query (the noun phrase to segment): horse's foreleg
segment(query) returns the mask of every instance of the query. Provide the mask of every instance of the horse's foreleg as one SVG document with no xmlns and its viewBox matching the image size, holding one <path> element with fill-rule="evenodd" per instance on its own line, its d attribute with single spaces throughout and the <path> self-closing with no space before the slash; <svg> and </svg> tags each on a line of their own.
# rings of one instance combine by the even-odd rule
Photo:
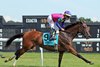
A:
<svg viewBox="0 0 100 67">
<path fill-rule="evenodd" d="M 86 59 L 82 56 L 79 54 L 75 55 L 79 58 L 80 58 L 86 62 L 87 63 L 92 64 L 90 65 L 94 64 L 94 63 Z"/>
<path fill-rule="evenodd" d="M 81 59 L 85 61 L 86 63 L 93 64 L 93 63 L 82 56 L 71 46 L 69 44 L 67 47 L 69 52 Z"/>
<path fill-rule="evenodd" d="M 59 67 L 60 67 L 63 55 L 64 51 L 59 51 L 59 58 L 58 63 L 59 61 L 58 66 Z"/>
</svg>

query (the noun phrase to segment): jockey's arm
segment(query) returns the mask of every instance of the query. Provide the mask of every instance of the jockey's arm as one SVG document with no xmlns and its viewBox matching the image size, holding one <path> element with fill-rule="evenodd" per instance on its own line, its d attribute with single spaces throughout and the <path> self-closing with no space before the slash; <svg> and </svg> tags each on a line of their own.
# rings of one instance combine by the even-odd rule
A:
<svg viewBox="0 0 100 67">
<path fill-rule="evenodd" d="M 56 22 L 57 27 L 60 29 L 62 28 L 58 22 Z"/>
<path fill-rule="evenodd" d="M 58 22 L 60 22 L 64 23 L 65 21 L 65 19 L 61 18 L 60 19 L 59 17 Z"/>
<path fill-rule="evenodd" d="M 58 22 L 56 22 L 57 27 L 61 30 L 64 31 L 63 26 L 62 28 Z"/>
<path fill-rule="evenodd" d="M 58 22 L 61 23 L 61 27 L 64 28 L 64 24 L 65 20 L 61 18 L 60 19 L 59 17 Z"/>
</svg>

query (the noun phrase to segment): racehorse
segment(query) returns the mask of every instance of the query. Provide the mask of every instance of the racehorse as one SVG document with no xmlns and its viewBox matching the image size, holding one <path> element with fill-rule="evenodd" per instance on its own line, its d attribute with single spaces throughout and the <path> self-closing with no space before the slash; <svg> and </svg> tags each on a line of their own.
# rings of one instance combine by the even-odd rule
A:
<svg viewBox="0 0 100 67">
<path fill-rule="evenodd" d="M 90 31 L 89 25 L 88 27 L 86 23 L 87 22 L 78 21 L 77 22 L 67 26 L 63 29 L 65 29 L 65 31 L 60 31 L 59 36 L 58 46 L 58 50 L 50 46 L 44 46 L 43 43 L 42 37 L 43 33 L 39 31 L 34 30 L 23 33 L 18 34 L 11 37 L 7 42 L 5 46 L 6 47 L 8 47 L 14 39 L 19 38 L 23 37 L 21 38 L 23 38 L 23 42 L 21 43 L 23 43 L 22 48 L 17 50 L 14 55 L 15 56 L 13 56 L 8 59 L 4 61 L 7 62 L 13 59 L 14 58 L 15 58 L 15 62 L 13 64 L 14 67 L 16 63 L 16 59 L 17 61 L 19 57 L 29 50 L 38 45 L 38 46 L 51 51 L 58 51 L 59 53 L 58 63 L 58 67 L 61 67 L 61 63 L 64 52 L 67 51 L 71 53 L 81 59 L 87 63 L 92 64 L 94 63 L 90 61 L 85 58 L 78 53 L 73 46 L 72 41 L 73 43 L 73 39 L 77 36 L 78 33 L 82 33 L 85 37 L 87 39 L 91 37 L 91 35 L 89 31 Z"/>
</svg>

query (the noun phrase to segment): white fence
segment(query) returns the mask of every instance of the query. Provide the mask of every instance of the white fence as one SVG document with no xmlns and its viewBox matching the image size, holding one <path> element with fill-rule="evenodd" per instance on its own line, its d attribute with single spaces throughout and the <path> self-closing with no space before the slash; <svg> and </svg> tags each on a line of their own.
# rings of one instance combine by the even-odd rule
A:
<svg viewBox="0 0 100 67">
<path fill-rule="evenodd" d="M 74 41 L 72 42 L 88 42 L 86 41 L 91 42 L 100 42 L 100 38 L 92 38 L 88 39 L 82 38 L 76 38 L 72 40 Z M 9 38 L 0 38 L 0 42 L 6 42 L 8 39 Z M 15 39 L 14 42 L 21 42 L 22 40 L 22 38 L 17 38 L 19 39 Z"/>
<path fill-rule="evenodd" d="M 76 38 L 72 41 L 75 42 L 100 42 L 100 38 L 92 38 L 88 39 L 82 38 Z M 40 48 L 41 54 L 41 63 L 43 67 L 43 50 L 44 49 Z M 9 38 L 0 38 L 0 42 L 6 42 L 8 39 Z M 16 39 L 12 42 L 22 42 L 22 41 L 21 37 L 20 39 Z"/>
</svg>

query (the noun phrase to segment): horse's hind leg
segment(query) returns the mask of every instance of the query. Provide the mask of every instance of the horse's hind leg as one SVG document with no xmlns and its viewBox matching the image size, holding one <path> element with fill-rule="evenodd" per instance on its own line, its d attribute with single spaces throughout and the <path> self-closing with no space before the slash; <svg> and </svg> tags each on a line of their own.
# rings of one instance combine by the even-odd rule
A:
<svg viewBox="0 0 100 67">
<path fill-rule="evenodd" d="M 16 58 L 14 59 L 18 60 L 19 57 L 27 51 L 27 50 L 22 48 L 22 49 L 17 50 L 15 53 Z"/>
<path fill-rule="evenodd" d="M 27 50 L 22 48 L 22 49 L 17 50 L 15 53 L 15 60 L 13 64 L 14 67 L 15 67 L 17 61 L 20 56 L 24 54 Z"/>
<path fill-rule="evenodd" d="M 13 56 L 6 60 L 4 61 L 6 62 L 10 61 L 14 58 L 17 60 L 22 54 L 26 52 L 24 49 L 20 49 L 16 51 L 14 56 Z"/>
<path fill-rule="evenodd" d="M 69 52 L 81 59 L 85 61 L 86 63 L 93 64 L 92 62 L 86 59 L 77 52 L 71 45 L 67 45 L 67 48 Z"/>
<path fill-rule="evenodd" d="M 11 61 L 12 59 L 16 57 L 15 55 L 11 57 L 10 58 L 5 60 L 5 62 Z"/>
<path fill-rule="evenodd" d="M 22 49 L 17 50 L 15 53 L 15 55 L 4 61 L 6 62 L 11 61 L 14 57 L 15 59 L 15 60 L 13 64 L 14 67 L 16 64 L 16 62 L 20 56 L 26 52 L 27 50 L 22 48 Z"/>
<path fill-rule="evenodd" d="M 25 41 L 24 39 L 23 44 L 23 48 L 16 51 L 15 56 L 16 56 L 15 59 L 15 63 L 14 61 L 13 66 L 17 65 L 16 64 L 16 62 L 21 55 L 22 55 L 30 49 L 34 47 L 35 46 L 33 42 L 31 41 Z"/>
</svg>

